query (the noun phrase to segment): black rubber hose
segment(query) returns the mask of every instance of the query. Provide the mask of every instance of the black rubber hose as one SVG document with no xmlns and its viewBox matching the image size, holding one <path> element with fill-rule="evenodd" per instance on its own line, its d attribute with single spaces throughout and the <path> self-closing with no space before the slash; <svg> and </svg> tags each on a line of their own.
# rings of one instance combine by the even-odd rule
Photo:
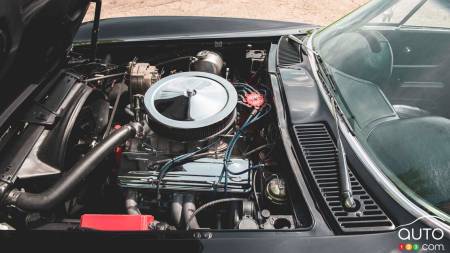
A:
<svg viewBox="0 0 450 253">
<path fill-rule="evenodd" d="M 130 123 L 115 131 L 96 146 L 84 157 L 80 160 L 67 172 L 51 187 L 42 193 L 32 193 L 24 192 L 14 189 L 6 196 L 5 204 L 13 205 L 21 209 L 26 210 L 35 211 L 48 210 L 56 205 L 65 201 L 79 184 L 102 162 L 105 157 L 109 155 L 114 147 L 125 142 L 128 139 L 136 135 L 137 131 L 142 127 L 137 123 Z"/>
</svg>

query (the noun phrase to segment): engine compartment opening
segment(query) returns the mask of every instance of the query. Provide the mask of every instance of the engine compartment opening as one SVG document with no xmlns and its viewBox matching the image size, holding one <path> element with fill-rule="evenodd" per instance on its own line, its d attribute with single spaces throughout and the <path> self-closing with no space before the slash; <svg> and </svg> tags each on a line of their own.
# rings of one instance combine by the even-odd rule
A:
<svg viewBox="0 0 450 253">
<path fill-rule="evenodd" d="M 286 158 L 280 137 L 272 98 L 273 94 L 267 71 L 267 57 L 271 41 L 203 41 L 159 44 L 109 45 L 99 48 L 102 61 L 92 62 L 85 59 L 85 48 L 78 48 L 66 67 L 71 74 L 83 77 L 83 83 L 97 95 L 91 96 L 67 117 L 73 120 L 61 121 L 48 135 L 44 143 L 54 143 L 62 134 L 67 140 L 63 146 L 47 145 L 37 151 L 37 155 L 44 163 L 56 165 L 51 156 L 61 148 L 66 149 L 59 157 L 60 175 L 30 176 L 17 182 L 28 192 L 40 193 L 58 180 L 62 180 L 75 169 L 79 161 L 89 157 L 90 153 L 121 128 L 134 124 L 138 125 L 131 136 L 111 149 L 109 153 L 71 193 L 70 197 L 61 201 L 49 210 L 30 210 L 39 212 L 38 221 L 28 222 L 23 219 L 21 226 L 31 228 L 49 228 L 51 224 L 57 223 L 80 229 L 121 230 L 182 231 L 200 229 L 225 230 L 292 230 L 308 228 L 313 223 Z M 69 219 L 77 220 L 82 217 L 83 223 L 65 222 Z M 23 217 L 36 213 L 24 210 Z"/>
</svg>

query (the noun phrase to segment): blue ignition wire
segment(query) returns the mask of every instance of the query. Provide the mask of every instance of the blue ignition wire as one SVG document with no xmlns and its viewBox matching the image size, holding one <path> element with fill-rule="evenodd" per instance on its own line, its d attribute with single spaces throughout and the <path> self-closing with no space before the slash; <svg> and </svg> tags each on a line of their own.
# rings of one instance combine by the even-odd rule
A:
<svg viewBox="0 0 450 253">
<path fill-rule="evenodd" d="M 241 127 L 235 134 L 231 140 L 226 151 L 225 150 L 224 162 L 224 166 L 221 174 L 219 178 L 218 183 L 222 180 L 223 176 L 225 176 L 224 186 L 224 190 L 225 194 L 227 190 L 228 178 L 228 173 L 232 174 L 228 169 L 228 162 L 230 161 L 231 155 L 235 145 L 241 136 L 244 130 L 249 126 L 255 122 L 268 114 L 271 110 L 271 106 L 267 103 L 266 105 L 255 113 L 253 111 L 252 113 L 243 124 Z"/>
</svg>

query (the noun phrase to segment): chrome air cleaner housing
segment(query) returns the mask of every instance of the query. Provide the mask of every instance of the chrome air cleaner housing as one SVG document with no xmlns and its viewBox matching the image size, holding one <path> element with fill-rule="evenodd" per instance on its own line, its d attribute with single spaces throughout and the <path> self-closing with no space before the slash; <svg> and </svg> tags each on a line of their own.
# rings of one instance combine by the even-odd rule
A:
<svg viewBox="0 0 450 253">
<path fill-rule="evenodd" d="M 204 72 L 183 72 L 166 77 L 160 80 L 150 87 L 145 94 L 144 101 L 146 109 L 149 115 L 149 124 L 152 129 L 159 134 L 173 140 L 184 141 L 204 140 L 222 133 L 231 127 L 236 115 L 237 93 L 233 85 L 222 77 L 212 74 Z"/>
</svg>

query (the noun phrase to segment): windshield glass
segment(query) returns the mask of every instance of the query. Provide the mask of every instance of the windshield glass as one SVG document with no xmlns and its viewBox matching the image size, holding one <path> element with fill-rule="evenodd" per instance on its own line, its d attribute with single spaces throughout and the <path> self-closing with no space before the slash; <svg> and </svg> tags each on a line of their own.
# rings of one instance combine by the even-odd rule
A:
<svg viewBox="0 0 450 253">
<path fill-rule="evenodd" d="M 450 0 L 408 0 L 386 1 L 375 0 L 369 3 L 346 17 L 315 34 L 313 38 L 313 46 L 327 66 L 336 83 L 337 99 L 341 105 L 360 142 L 388 177 L 412 200 L 448 221 L 450 210 Z"/>
</svg>

